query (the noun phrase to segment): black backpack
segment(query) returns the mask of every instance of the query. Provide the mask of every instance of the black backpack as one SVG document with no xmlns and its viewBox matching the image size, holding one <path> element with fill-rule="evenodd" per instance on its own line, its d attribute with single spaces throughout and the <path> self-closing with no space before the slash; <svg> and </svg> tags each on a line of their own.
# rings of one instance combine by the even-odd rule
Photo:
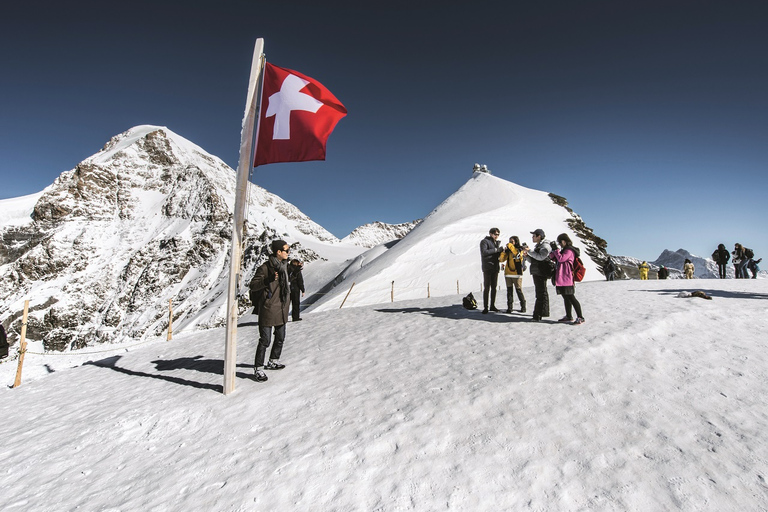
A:
<svg viewBox="0 0 768 512">
<path fill-rule="evenodd" d="M 539 263 L 539 268 L 543 278 L 549 279 L 555 277 L 556 268 L 556 264 L 554 260 L 550 258 L 547 258 Z"/>
<path fill-rule="evenodd" d="M 754 253 L 752 249 L 748 248 L 744 248 L 744 253 L 746 258 L 751 259 L 754 257 Z"/>
<path fill-rule="evenodd" d="M 477 302 L 472 293 L 470 292 L 467 296 L 463 298 L 462 304 L 465 309 L 472 310 L 477 309 Z"/>
</svg>

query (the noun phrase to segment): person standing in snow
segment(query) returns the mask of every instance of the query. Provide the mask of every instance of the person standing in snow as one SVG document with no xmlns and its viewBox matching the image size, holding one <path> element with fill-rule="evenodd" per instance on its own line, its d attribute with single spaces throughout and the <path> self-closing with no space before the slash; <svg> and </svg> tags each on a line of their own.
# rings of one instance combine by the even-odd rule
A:
<svg viewBox="0 0 768 512">
<path fill-rule="evenodd" d="M 727 275 L 727 264 L 730 259 L 730 255 L 727 250 L 724 244 L 720 243 L 712 255 L 712 259 L 717 263 L 718 267 L 719 279 L 725 279 Z"/>
<path fill-rule="evenodd" d="M 693 279 L 694 275 L 695 268 L 693 262 L 692 264 L 691 260 L 686 258 L 685 261 L 683 269 L 685 279 Z"/>
<path fill-rule="evenodd" d="M 576 258 L 580 256 L 580 250 L 574 247 L 570 238 L 565 232 L 557 236 L 557 246 L 548 256 L 557 262 L 557 266 L 555 274 L 555 284 L 557 294 L 562 296 L 564 301 L 566 316 L 560 319 L 559 322 L 571 322 L 575 325 L 579 325 L 585 322 L 582 314 L 582 310 L 579 302 L 575 296 L 575 283 L 573 273 L 573 266 Z M 575 321 L 572 314 L 575 309 L 576 317 Z"/>
<path fill-rule="evenodd" d="M 290 264 L 288 270 L 290 286 L 291 304 L 291 313 L 293 321 L 300 321 L 300 303 L 301 299 L 305 294 L 304 282 L 302 273 L 303 265 L 298 259 L 293 259 Z"/>
<path fill-rule="evenodd" d="M 666 280 L 667 279 L 669 275 L 669 271 L 668 270 L 665 266 L 661 265 L 658 271 L 657 275 L 658 279 L 662 280 Z"/>
<path fill-rule="evenodd" d="M 483 308 L 482 313 L 487 314 L 489 310 L 495 312 L 499 311 L 495 305 L 498 282 L 499 264 L 499 255 L 504 251 L 504 247 L 501 247 L 498 239 L 500 232 L 498 228 L 491 228 L 488 235 L 480 242 L 481 261 L 483 276 Z M 489 306 L 489 293 L 490 295 L 490 309 Z"/>
<path fill-rule="evenodd" d="M 609 256 L 603 268 L 603 272 L 605 276 L 607 281 L 613 281 L 615 278 L 616 267 L 612 260 L 613 259 Z"/>
<path fill-rule="evenodd" d="M 540 321 L 545 317 L 549 317 L 549 299 L 547 289 L 547 283 L 550 274 L 547 269 L 548 264 L 546 261 L 549 255 L 549 244 L 545 239 L 545 233 L 541 228 L 531 231 L 534 248 L 530 250 L 524 250 L 524 255 L 530 263 L 530 270 L 534 283 L 536 298 L 533 313 L 533 321 Z"/>
<path fill-rule="evenodd" d="M 762 260 L 762 258 L 760 258 L 756 260 L 750 259 L 748 263 L 748 268 L 749 270 L 752 274 L 752 279 L 756 279 L 758 271 L 760 270 L 758 265 Z"/>
<path fill-rule="evenodd" d="M 648 275 L 650 267 L 648 263 L 644 260 L 639 266 L 638 264 L 638 268 L 640 272 L 640 280 L 648 280 Z"/>
<path fill-rule="evenodd" d="M 520 302 L 520 313 L 526 313 L 526 301 L 522 289 L 522 279 L 524 268 L 523 252 L 518 236 L 512 236 L 503 252 L 499 255 L 499 261 L 506 264 L 504 268 L 504 274 L 507 292 L 507 308 L 506 313 L 512 313 L 514 302 L 514 294 L 516 293 Z"/>
<path fill-rule="evenodd" d="M 4 358 L 8 357 L 9 351 L 9 344 L 7 340 L 7 335 L 4 326 L 0 323 L 0 359 L 4 359 Z"/>
<path fill-rule="evenodd" d="M 735 271 L 735 279 L 745 279 L 749 277 L 746 270 L 746 266 L 748 262 L 743 246 L 739 243 L 736 243 L 732 252 L 732 261 Z"/>
<path fill-rule="evenodd" d="M 287 260 L 289 256 L 290 248 L 286 241 L 276 240 L 271 243 L 272 253 L 267 261 L 258 268 L 249 286 L 253 295 L 259 297 L 258 323 L 259 329 L 259 340 L 254 360 L 255 379 L 258 383 L 268 379 L 263 370 L 279 370 L 286 367 L 279 362 L 285 338 L 290 304 L 289 280 L 287 269 Z M 269 362 L 265 365 L 266 349 L 272 344 Z M 272 343 L 272 333 L 274 327 L 274 343 Z"/>
</svg>

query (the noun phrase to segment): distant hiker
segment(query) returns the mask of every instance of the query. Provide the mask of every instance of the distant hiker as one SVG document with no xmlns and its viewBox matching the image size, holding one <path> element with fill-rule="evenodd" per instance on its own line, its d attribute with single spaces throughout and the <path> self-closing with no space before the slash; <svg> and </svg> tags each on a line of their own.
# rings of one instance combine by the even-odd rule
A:
<svg viewBox="0 0 768 512">
<path fill-rule="evenodd" d="M 744 247 L 740 243 L 736 243 L 732 252 L 732 261 L 735 271 L 735 279 L 745 279 L 749 277 L 747 273 L 747 269 L 748 259 L 746 256 Z"/>
<path fill-rule="evenodd" d="M 607 281 L 613 281 L 615 278 L 616 267 L 612 260 L 613 259 L 609 256 L 603 268 L 603 272 L 605 276 Z"/>
<path fill-rule="evenodd" d="M 491 228 L 488 235 L 480 242 L 480 248 L 483 277 L 483 308 L 482 313 L 487 314 L 489 310 L 495 312 L 500 311 L 495 307 L 495 302 L 498 283 L 499 263 L 499 255 L 504 251 L 504 247 L 501 247 L 498 239 L 500 232 L 498 228 Z M 489 292 L 490 294 L 490 309 L 489 306 Z"/>
<path fill-rule="evenodd" d="M 0 323 L 0 359 L 4 359 L 4 358 L 8 357 L 9 351 L 9 344 L 7 340 L 7 335 L 4 326 Z"/>
<path fill-rule="evenodd" d="M 549 317 L 550 313 L 549 308 L 549 300 L 547 288 L 547 281 L 552 277 L 550 264 L 547 262 L 549 259 L 549 243 L 545 239 L 545 233 L 541 228 L 531 231 L 534 248 L 530 250 L 524 248 L 524 255 L 530 263 L 530 270 L 534 285 L 536 298 L 533 313 L 533 321 L 540 321 L 545 317 Z"/>
<path fill-rule="evenodd" d="M 511 313 L 514 305 L 514 294 L 517 294 L 520 304 L 520 313 L 526 313 L 526 301 L 522 289 L 522 278 L 525 267 L 525 263 L 523 259 L 523 249 L 517 236 L 512 236 L 503 252 L 499 255 L 499 261 L 506 264 L 504 270 L 504 274 L 507 292 L 507 308 L 506 313 Z"/>
<path fill-rule="evenodd" d="M 720 243 L 718 247 L 712 254 L 712 259 L 717 263 L 718 267 L 719 279 L 726 279 L 727 273 L 727 265 L 730 259 L 730 255 L 726 248 L 724 244 Z"/>
<path fill-rule="evenodd" d="M 555 284 L 557 294 L 562 296 L 565 308 L 566 316 L 560 319 L 559 322 L 571 322 L 575 325 L 579 325 L 585 322 L 582 314 L 582 310 L 579 302 L 575 296 L 575 284 L 573 270 L 574 261 L 580 256 L 580 250 L 574 247 L 570 238 L 565 232 L 557 236 L 557 243 L 558 247 L 550 253 L 549 257 L 557 262 L 557 267 L 555 275 Z M 576 319 L 573 319 L 572 310 L 576 311 Z"/>
<path fill-rule="evenodd" d="M 662 265 L 658 271 L 658 279 L 662 280 L 666 280 L 667 279 L 669 275 L 669 271 L 666 267 Z"/>
<path fill-rule="evenodd" d="M 253 294 L 260 297 L 258 313 L 259 341 L 254 360 L 255 380 L 262 383 L 268 379 L 263 370 L 279 370 L 286 367 L 279 362 L 285 338 L 290 304 L 289 280 L 286 263 L 289 256 L 290 248 L 286 241 L 276 240 L 271 243 L 272 253 L 267 261 L 258 268 L 250 284 L 249 288 Z M 271 350 L 269 363 L 265 366 L 265 359 L 266 351 L 272 341 L 272 330 L 274 326 L 274 343 Z"/>
<path fill-rule="evenodd" d="M 683 268 L 684 274 L 685 279 L 693 279 L 694 277 L 694 273 L 695 269 L 694 265 L 691 261 L 691 260 L 686 258 L 684 264 Z"/>
<path fill-rule="evenodd" d="M 757 274 L 760 270 L 759 266 L 758 265 L 762 260 L 762 258 L 761 258 L 757 260 L 750 259 L 748 263 L 748 268 L 749 270 L 752 274 L 752 279 L 756 279 L 757 275 Z"/>
<path fill-rule="evenodd" d="M 643 280 L 648 280 L 648 275 L 650 267 L 648 263 L 644 260 L 639 266 L 638 264 L 638 268 L 640 272 L 640 279 Z"/>
<path fill-rule="evenodd" d="M 304 282 L 302 273 L 303 265 L 298 259 L 293 259 L 288 268 L 289 281 L 290 285 L 291 305 L 291 313 L 293 321 L 300 321 L 300 303 L 301 299 L 305 294 Z"/>
</svg>

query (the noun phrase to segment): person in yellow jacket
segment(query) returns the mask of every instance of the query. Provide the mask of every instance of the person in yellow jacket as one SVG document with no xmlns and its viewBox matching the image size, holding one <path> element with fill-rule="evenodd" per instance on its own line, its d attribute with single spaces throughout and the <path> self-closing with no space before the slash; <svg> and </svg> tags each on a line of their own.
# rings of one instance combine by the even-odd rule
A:
<svg viewBox="0 0 768 512">
<path fill-rule="evenodd" d="M 514 305 L 514 294 L 516 291 L 520 304 L 520 313 L 526 313 L 526 301 L 522 289 L 522 277 L 525 265 L 522 252 L 522 248 L 518 236 L 512 236 L 504 250 L 499 256 L 499 261 L 505 264 L 504 269 L 504 273 L 507 290 L 507 308 L 506 313 L 511 313 Z"/>
<path fill-rule="evenodd" d="M 638 266 L 640 273 L 640 279 L 643 280 L 648 280 L 648 275 L 650 267 L 648 263 L 644 261 Z"/>
<path fill-rule="evenodd" d="M 684 273 L 685 279 L 692 279 L 694 278 L 694 274 L 695 268 L 693 263 L 689 259 L 685 259 L 684 268 Z"/>
</svg>

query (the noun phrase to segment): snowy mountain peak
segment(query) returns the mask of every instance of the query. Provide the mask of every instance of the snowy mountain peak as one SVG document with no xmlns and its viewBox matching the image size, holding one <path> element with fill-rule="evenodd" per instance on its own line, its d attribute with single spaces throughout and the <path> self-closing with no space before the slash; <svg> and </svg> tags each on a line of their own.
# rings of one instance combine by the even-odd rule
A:
<svg viewBox="0 0 768 512">
<path fill-rule="evenodd" d="M 236 173 L 223 162 L 165 127 L 138 126 L 112 138 L 102 150 L 65 172 L 41 193 L 0 202 L 0 211 L 8 203 L 10 213 L 0 219 L 0 304 L 0 319 L 10 332 L 19 332 L 24 298 L 31 299 L 27 335 L 30 340 L 41 341 L 46 349 L 77 348 L 99 342 L 160 335 L 168 326 L 168 300 L 173 300 L 175 330 L 215 326 L 223 324 Z M 350 244 L 344 244 L 289 203 L 259 187 L 249 185 L 246 236 L 242 282 L 247 282 L 258 264 L 266 258 L 268 244 L 278 236 L 292 243 L 292 254 L 306 262 L 317 260 L 327 251 L 354 254 L 360 251 Z M 241 304 L 242 312 L 250 305 L 244 295 Z"/>
<path fill-rule="evenodd" d="M 345 307 L 425 297 L 478 291 L 478 283 L 482 283 L 479 244 L 492 226 L 501 229 L 500 241 L 505 242 L 513 235 L 531 244 L 530 232 L 538 228 L 543 228 L 551 240 L 561 233 L 568 233 L 576 245 L 582 248 L 582 258 L 587 268 L 586 280 L 603 279 L 602 274 L 597 269 L 605 260 L 605 241 L 595 236 L 579 217 L 568 208 L 563 198 L 521 186 L 486 173 L 477 172 L 456 191 L 439 205 L 399 242 L 389 247 L 378 246 L 363 254 L 336 278 L 334 289 L 324 290 L 313 306 L 316 310 L 338 308 L 350 287 L 341 283 L 355 283 L 354 288 L 346 298 Z M 524 286 L 532 285 L 529 274 L 524 276 Z"/>
<path fill-rule="evenodd" d="M 409 233 L 422 220 L 418 220 L 397 224 L 389 224 L 378 221 L 361 226 L 352 231 L 349 235 L 341 240 L 353 243 L 362 247 L 371 248 L 381 244 L 400 239 Z"/>
</svg>

